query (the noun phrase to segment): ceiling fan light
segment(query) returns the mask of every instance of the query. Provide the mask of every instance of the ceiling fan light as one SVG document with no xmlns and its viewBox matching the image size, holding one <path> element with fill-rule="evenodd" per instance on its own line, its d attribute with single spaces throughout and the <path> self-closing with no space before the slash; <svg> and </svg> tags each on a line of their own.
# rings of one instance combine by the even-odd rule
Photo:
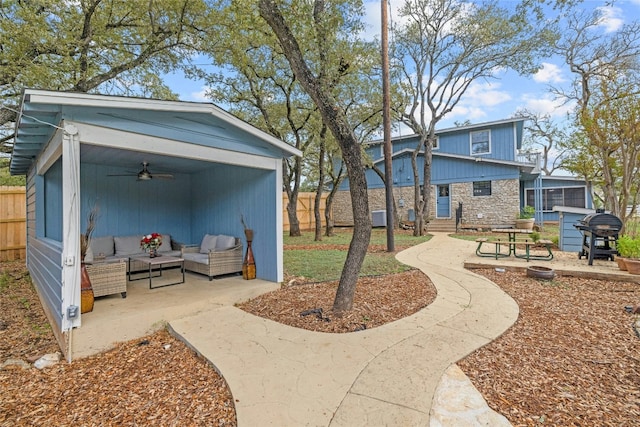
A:
<svg viewBox="0 0 640 427">
<path fill-rule="evenodd" d="M 138 180 L 151 180 L 152 178 L 151 174 L 150 173 L 146 171 L 143 171 L 138 174 Z"/>
</svg>

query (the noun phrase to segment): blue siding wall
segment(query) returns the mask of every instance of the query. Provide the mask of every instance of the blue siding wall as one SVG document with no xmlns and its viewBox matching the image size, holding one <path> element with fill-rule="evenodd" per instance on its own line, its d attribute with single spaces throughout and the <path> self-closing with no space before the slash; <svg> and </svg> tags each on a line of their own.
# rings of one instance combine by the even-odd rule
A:
<svg viewBox="0 0 640 427">
<path fill-rule="evenodd" d="M 174 174 L 174 180 L 156 179 L 148 181 L 137 181 L 135 176 L 106 176 L 110 174 L 127 172 L 122 169 L 100 165 L 82 163 L 81 168 L 81 196 L 82 200 L 81 211 L 81 232 L 85 230 L 87 216 L 94 204 L 99 208 L 99 215 L 94 233 L 95 237 L 110 235 L 121 236 L 125 235 L 146 234 L 153 232 L 171 234 L 172 238 L 180 242 L 188 242 L 191 236 L 191 203 L 190 196 L 191 176 L 184 174 Z"/>
<path fill-rule="evenodd" d="M 439 140 L 440 146 L 438 151 L 446 153 L 471 156 L 471 141 L 470 134 L 477 131 L 490 130 L 490 154 L 484 154 L 479 157 L 483 157 L 511 161 L 515 160 L 516 142 L 514 139 L 514 129 L 512 124 L 503 124 L 489 127 L 473 129 L 463 129 L 458 132 L 452 131 L 439 136 Z"/>
<path fill-rule="evenodd" d="M 443 184 L 457 182 L 468 182 L 482 180 L 492 180 L 519 179 L 519 172 L 517 167 L 512 166 L 441 157 L 434 154 L 433 158 L 431 179 L 433 184 Z M 410 155 L 394 157 L 393 164 L 393 175 L 394 187 L 414 186 L 413 173 Z M 369 169 L 365 172 L 369 189 L 383 188 L 384 184 L 381 178 L 373 170 Z M 423 182 L 423 158 L 419 157 L 417 161 L 420 182 Z M 341 185 L 340 189 L 345 190 L 349 188 L 347 179 Z M 378 167 L 384 172 L 384 165 L 380 163 Z"/>
<path fill-rule="evenodd" d="M 581 219 L 584 218 L 586 214 L 581 214 L 566 212 L 554 212 L 559 215 L 560 222 L 559 223 L 559 247 L 561 251 L 576 252 L 580 252 L 582 249 L 583 235 L 581 231 L 573 226 Z"/>
<path fill-rule="evenodd" d="M 194 175 L 192 182 L 192 232 L 190 242 L 199 244 L 204 234 L 225 234 L 242 238 L 244 251 L 247 245 L 241 220 L 241 214 L 247 226 L 254 231 L 254 239 L 252 246 L 256 261 L 256 274 L 258 278 L 273 281 L 277 280 L 277 260 L 273 245 L 276 241 L 276 230 L 273 226 L 278 217 L 274 195 L 279 193 L 276 187 L 276 172 L 223 165 L 216 165 L 213 169 Z"/>
<path fill-rule="evenodd" d="M 474 156 L 472 158 L 485 158 L 506 161 L 516 161 L 517 137 L 522 137 L 522 123 L 505 123 L 484 127 L 480 127 L 472 129 L 464 128 L 458 131 L 454 130 L 439 134 L 439 147 L 434 150 L 431 179 L 433 184 L 443 184 L 455 182 L 467 182 L 479 180 L 491 180 L 514 179 L 520 177 L 517 167 L 471 161 L 467 159 L 455 159 L 438 156 L 439 153 L 463 156 L 471 156 L 471 131 L 489 130 L 491 135 L 490 153 Z M 394 154 L 409 150 L 405 154 L 397 155 L 393 160 L 393 178 L 395 186 L 413 186 L 414 182 L 411 161 L 411 153 L 420 139 L 416 136 L 398 139 L 392 142 Z M 369 189 L 383 188 L 384 184 L 381 178 L 372 170 L 366 170 L 366 177 Z M 380 160 L 383 156 L 381 144 L 377 143 L 366 147 L 365 152 L 374 161 Z M 423 158 L 421 154 L 417 160 L 420 182 L 423 182 Z M 340 191 L 349 189 L 348 178 L 340 185 Z M 378 162 L 377 167 L 384 171 L 384 166 L 383 162 Z"/>
<path fill-rule="evenodd" d="M 37 291 L 44 309 L 52 325 L 52 329 L 58 340 L 62 342 L 60 334 L 62 326 L 62 252 L 61 243 L 45 238 L 38 234 L 39 224 L 44 224 L 44 215 L 37 219 L 36 215 L 42 214 L 44 198 L 42 197 L 45 181 L 44 177 L 31 175 L 27 182 L 27 239 L 28 245 L 27 264 L 34 286 Z"/>
<path fill-rule="evenodd" d="M 62 242 L 62 218 L 61 214 L 62 210 L 62 163 L 60 158 L 46 173 L 44 179 L 44 207 L 45 211 L 44 226 L 44 236 L 53 240 Z"/>
<path fill-rule="evenodd" d="M 438 158 L 434 156 L 432 167 L 432 184 L 443 184 L 453 182 L 468 182 L 482 180 L 491 180 L 514 179 L 519 178 L 519 172 L 517 167 L 512 166 L 462 160 L 447 158 Z"/>
</svg>

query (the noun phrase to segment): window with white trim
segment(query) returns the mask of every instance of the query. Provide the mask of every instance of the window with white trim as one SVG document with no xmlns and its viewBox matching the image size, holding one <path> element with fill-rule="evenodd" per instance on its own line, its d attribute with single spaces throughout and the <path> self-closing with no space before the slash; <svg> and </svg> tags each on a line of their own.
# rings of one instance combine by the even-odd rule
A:
<svg viewBox="0 0 640 427">
<path fill-rule="evenodd" d="M 480 131 L 470 132 L 471 155 L 487 154 L 491 152 L 490 130 L 484 130 Z"/>
<path fill-rule="evenodd" d="M 551 211 L 554 206 L 562 206 L 584 208 L 586 207 L 585 187 L 560 187 L 556 188 L 542 188 L 542 194 L 543 204 L 542 211 Z M 530 206 L 534 206 L 534 201 L 535 197 L 533 189 L 526 189 L 526 204 Z"/>
</svg>

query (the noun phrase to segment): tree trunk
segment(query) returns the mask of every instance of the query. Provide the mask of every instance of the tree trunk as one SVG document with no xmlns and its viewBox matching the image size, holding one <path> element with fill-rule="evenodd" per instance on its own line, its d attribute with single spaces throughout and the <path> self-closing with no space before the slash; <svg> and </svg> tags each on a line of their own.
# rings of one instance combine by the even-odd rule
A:
<svg viewBox="0 0 640 427">
<path fill-rule="evenodd" d="M 325 138 L 327 129 L 325 124 L 323 125 L 320 134 L 320 142 L 318 164 L 319 171 L 318 184 L 315 199 L 314 208 L 315 230 L 315 241 L 322 241 L 322 218 L 320 208 L 324 186 L 325 173 L 324 169 L 325 157 Z"/>
<path fill-rule="evenodd" d="M 287 205 L 287 212 L 289 220 L 289 236 L 296 237 L 301 236 L 300 224 L 297 215 L 298 192 L 288 192 L 289 201 Z"/>
<path fill-rule="evenodd" d="M 301 159 L 296 158 L 292 167 L 287 160 L 283 160 L 283 186 L 288 197 L 287 214 L 289 221 L 289 235 L 292 237 L 300 237 L 301 235 L 300 224 L 297 215 L 297 208 L 300 183 L 301 169 Z"/>
<path fill-rule="evenodd" d="M 327 197 L 325 204 L 325 224 L 326 222 L 325 236 L 329 237 L 334 235 L 333 231 L 334 227 L 334 224 L 332 216 L 332 208 L 335 195 L 337 192 L 340 184 L 342 180 L 340 179 L 332 184 L 333 186 Z"/>
<path fill-rule="evenodd" d="M 422 193 L 423 205 L 423 217 L 428 221 L 430 214 L 430 200 L 432 195 L 431 188 L 431 176 L 432 154 L 433 141 L 434 137 L 433 131 L 430 131 L 426 141 L 424 145 L 425 149 L 424 155 L 423 180 L 423 189 Z M 420 235 L 423 235 L 422 230 Z"/>
<path fill-rule="evenodd" d="M 298 43 L 290 30 L 276 4 L 273 0 L 259 0 L 260 14 L 274 31 L 295 75 L 317 106 L 325 124 L 330 129 L 341 149 L 349 180 L 354 222 L 353 235 L 342 272 L 332 311 L 337 315 L 352 309 L 358 276 L 370 241 L 371 228 L 366 181 L 359 143 L 352 131 L 344 111 L 340 108 L 337 102 L 323 86 L 321 81 L 314 76 L 305 61 Z M 323 6 L 319 2 L 315 6 Z"/>
<path fill-rule="evenodd" d="M 413 152 L 411 160 L 414 182 L 414 213 L 415 217 L 414 222 L 414 229 L 413 236 L 422 236 L 422 231 L 424 228 L 423 215 L 423 208 L 424 206 L 423 197 L 420 190 L 420 179 L 417 162 L 417 158 L 421 148 L 423 147 L 423 139 L 421 138 L 419 144 Z"/>
</svg>

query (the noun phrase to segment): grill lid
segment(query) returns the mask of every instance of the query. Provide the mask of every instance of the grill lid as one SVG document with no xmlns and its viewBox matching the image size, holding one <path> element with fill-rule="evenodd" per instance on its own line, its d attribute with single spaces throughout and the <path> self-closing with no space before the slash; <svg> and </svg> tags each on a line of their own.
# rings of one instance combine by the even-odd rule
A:
<svg viewBox="0 0 640 427">
<path fill-rule="evenodd" d="M 574 226 L 585 233 L 592 233 L 597 236 L 616 236 L 622 228 L 623 223 L 617 216 L 601 212 L 595 212 L 597 213 L 587 215 Z"/>
<path fill-rule="evenodd" d="M 622 227 L 622 221 L 616 216 L 611 214 L 603 213 L 595 213 L 585 216 L 580 222 L 581 224 L 589 228 L 611 229 L 620 230 Z"/>
</svg>

